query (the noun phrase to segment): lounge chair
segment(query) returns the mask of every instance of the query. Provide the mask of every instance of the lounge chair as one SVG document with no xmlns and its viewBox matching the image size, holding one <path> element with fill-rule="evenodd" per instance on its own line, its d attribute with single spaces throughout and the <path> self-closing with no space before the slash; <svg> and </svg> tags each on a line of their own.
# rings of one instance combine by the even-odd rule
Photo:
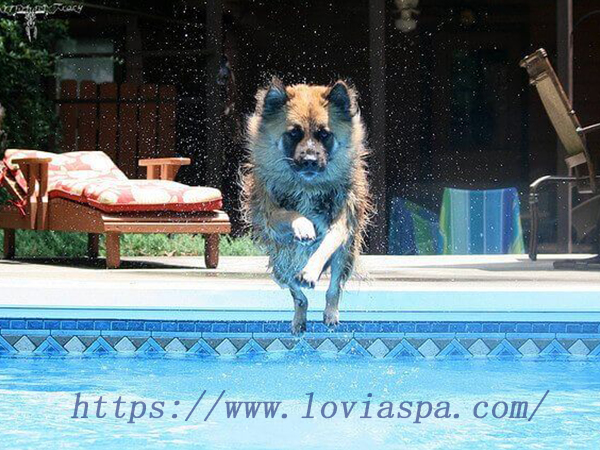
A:
<svg viewBox="0 0 600 450">
<path fill-rule="evenodd" d="M 4 187 L 12 198 L 9 204 L 0 206 L 0 229 L 4 229 L 4 257 L 8 259 L 15 257 L 15 230 L 47 230 L 81 232 L 88 233 L 88 256 L 95 259 L 98 255 L 99 234 L 106 234 L 106 268 L 118 268 L 120 264 L 120 236 L 124 233 L 197 233 L 205 236 L 205 263 L 208 268 L 215 268 L 218 264 L 219 235 L 230 232 L 229 217 L 222 210 L 222 198 L 219 190 L 207 187 L 191 187 L 172 181 L 180 167 L 191 162 L 186 158 L 147 159 L 139 161 L 139 165 L 147 168 L 147 180 L 129 180 L 104 152 L 97 151 L 56 154 L 30 150 L 8 150 L 0 163 L 0 185 Z"/>
<path fill-rule="evenodd" d="M 594 131 L 600 131 L 600 123 L 581 128 L 580 123 L 563 89 L 559 80 L 548 59 L 544 49 L 540 49 L 520 61 L 520 66 L 527 70 L 532 85 L 536 87 L 546 111 L 567 154 L 565 160 L 567 167 L 574 172 L 574 176 L 566 176 L 546 175 L 534 181 L 530 186 L 531 235 L 530 237 L 529 256 L 534 262 L 537 258 L 539 210 L 538 209 L 538 191 L 544 186 L 550 183 L 562 183 L 575 184 L 580 194 L 597 194 L 597 183 L 600 178 L 596 173 L 594 162 L 590 155 L 586 140 L 586 135 Z M 600 262 L 597 257 L 587 263 Z M 596 226 L 596 232 L 600 233 L 600 229 Z"/>
</svg>

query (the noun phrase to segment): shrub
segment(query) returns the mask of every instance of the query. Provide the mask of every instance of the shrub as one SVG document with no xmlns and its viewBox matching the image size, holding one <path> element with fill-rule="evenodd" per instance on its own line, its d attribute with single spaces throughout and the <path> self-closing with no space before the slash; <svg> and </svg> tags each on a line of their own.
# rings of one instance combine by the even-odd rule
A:
<svg viewBox="0 0 600 450">
<path fill-rule="evenodd" d="M 51 19 L 42 19 L 35 21 L 38 29 L 37 37 L 30 42 L 26 34 L 22 17 L 2 17 L 0 23 L 0 102 L 6 110 L 6 116 L 3 127 L 6 134 L 6 141 L 11 147 L 34 148 L 53 150 L 56 143 L 49 142 L 49 136 L 56 136 L 58 122 L 55 113 L 53 100 L 48 96 L 45 87 L 49 79 L 53 75 L 56 58 L 53 50 L 56 40 L 66 34 L 66 21 Z M 0 0 L 0 7 L 5 8 L 20 2 Z M 27 1 L 28 5 L 50 4 L 54 2 L 36 1 Z"/>
</svg>

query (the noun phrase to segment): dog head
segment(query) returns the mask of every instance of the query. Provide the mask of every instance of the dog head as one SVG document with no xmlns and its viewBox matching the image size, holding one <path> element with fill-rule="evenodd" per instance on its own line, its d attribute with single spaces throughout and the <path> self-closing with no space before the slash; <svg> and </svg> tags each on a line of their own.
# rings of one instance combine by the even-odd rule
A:
<svg viewBox="0 0 600 450">
<path fill-rule="evenodd" d="M 285 87 L 279 80 L 273 80 L 269 86 L 257 94 L 257 106 L 254 118 L 256 126 L 254 140 L 261 154 L 254 157 L 263 165 L 268 165 L 271 172 L 285 173 L 289 176 L 304 183 L 317 183 L 321 180 L 329 179 L 350 165 L 355 155 L 351 154 L 351 145 L 354 129 L 359 125 L 355 91 L 345 82 L 339 81 L 330 86 L 319 86 L 300 84 Z"/>
</svg>

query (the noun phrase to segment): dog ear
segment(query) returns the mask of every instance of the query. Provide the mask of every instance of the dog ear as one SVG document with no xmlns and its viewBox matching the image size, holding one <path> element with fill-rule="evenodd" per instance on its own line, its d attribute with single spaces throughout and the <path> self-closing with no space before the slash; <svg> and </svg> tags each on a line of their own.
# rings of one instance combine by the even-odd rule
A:
<svg viewBox="0 0 600 450">
<path fill-rule="evenodd" d="M 260 108 L 260 113 L 263 118 L 267 118 L 281 112 L 288 99 L 285 87 L 279 78 L 273 78 L 269 86 L 265 89 L 263 91 L 262 99 L 259 99 L 258 106 Z"/>
<path fill-rule="evenodd" d="M 356 92 L 349 84 L 341 80 L 340 80 L 333 84 L 327 93 L 326 98 L 330 104 L 330 108 L 334 114 L 336 114 L 341 120 L 350 121 L 357 111 L 356 100 Z"/>
</svg>

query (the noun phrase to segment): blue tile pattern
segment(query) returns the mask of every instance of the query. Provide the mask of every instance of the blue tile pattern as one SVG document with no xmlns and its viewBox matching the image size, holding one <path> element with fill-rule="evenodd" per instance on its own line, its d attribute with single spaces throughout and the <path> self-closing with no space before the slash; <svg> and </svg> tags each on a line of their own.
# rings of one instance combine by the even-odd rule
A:
<svg viewBox="0 0 600 450">
<path fill-rule="evenodd" d="M 351 321 L 343 323 L 333 332 L 319 322 L 309 322 L 304 337 L 291 336 L 288 321 L 201 321 L 90 319 L 0 318 L 0 357 L 31 354 L 50 356 L 62 356 L 70 354 L 99 355 L 120 354 L 148 356 L 158 356 L 179 353 L 202 357 L 241 356 L 282 352 L 354 355 L 365 358 L 516 358 L 523 357 L 556 358 L 575 357 L 600 358 L 600 322 L 483 322 L 417 321 L 399 322 L 381 321 L 361 322 Z"/>
<path fill-rule="evenodd" d="M 386 358 L 419 358 L 424 357 L 411 343 L 404 339 L 398 344 L 390 350 L 390 352 L 386 356 Z"/>
<path fill-rule="evenodd" d="M 488 356 L 493 357 L 497 357 L 501 358 L 522 356 L 518 349 L 507 340 L 503 339 L 496 347 L 492 349 Z"/>
<path fill-rule="evenodd" d="M 17 353 L 17 351 L 4 337 L 0 336 L 0 356 L 11 355 Z"/>
<path fill-rule="evenodd" d="M 91 344 L 84 352 L 86 354 L 93 354 L 100 355 L 114 353 L 117 351 L 101 336 L 94 340 Z"/>
<path fill-rule="evenodd" d="M 34 351 L 35 354 L 39 354 L 47 356 L 57 356 L 64 355 L 68 353 L 52 336 L 48 336 Z"/>
<path fill-rule="evenodd" d="M 151 336 L 137 349 L 137 353 L 151 354 L 155 355 L 165 353 L 165 351 Z"/>
<path fill-rule="evenodd" d="M 472 356 L 471 354 L 464 346 L 454 339 L 447 345 L 447 346 L 443 348 L 437 356 L 440 357 L 461 357 Z"/>
</svg>

